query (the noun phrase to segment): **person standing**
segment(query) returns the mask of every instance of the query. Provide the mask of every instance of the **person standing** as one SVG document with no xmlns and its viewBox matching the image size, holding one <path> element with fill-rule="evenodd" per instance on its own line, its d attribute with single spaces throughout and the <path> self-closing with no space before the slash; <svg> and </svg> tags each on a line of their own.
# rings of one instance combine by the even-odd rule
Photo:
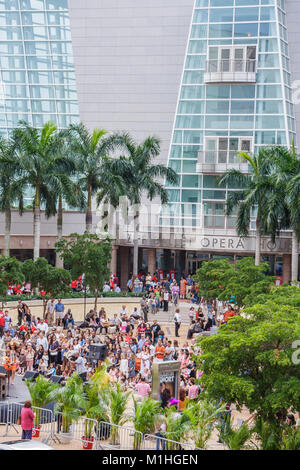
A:
<svg viewBox="0 0 300 470">
<path fill-rule="evenodd" d="M 175 336 L 178 337 L 179 337 L 179 334 L 178 334 L 181 323 L 181 317 L 179 309 L 176 309 L 174 317 L 175 327 Z"/>
<path fill-rule="evenodd" d="M 32 410 L 32 405 L 30 401 L 25 401 L 24 406 L 21 411 L 21 416 L 20 416 L 22 432 L 22 440 L 31 440 L 32 438 L 32 432 L 33 424 L 35 416 Z"/>
<path fill-rule="evenodd" d="M 64 317 L 64 305 L 61 300 L 62 299 L 58 299 L 58 301 L 56 305 L 55 304 L 56 320 L 56 326 L 58 326 L 62 325 L 62 321 Z"/>
<path fill-rule="evenodd" d="M 2 337 L 4 332 L 5 324 L 5 315 L 2 310 L 1 312 L 0 310 L 0 337 Z"/>
<path fill-rule="evenodd" d="M 18 326 L 21 326 L 23 318 L 24 318 L 25 313 L 28 313 L 28 307 L 24 302 L 23 304 L 22 300 L 18 300 L 17 310 L 18 320 Z"/>
<path fill-rule="evenodd" d="M 168 312 L 168 307 L 169 297 L 169 293 L 167 289 L 164 290 L 163 299 L 163 303 L 164 305 L 163 310 L 164 312 Z"/>
<path fill-rule="evenodd" d="M 55 303 L 55 299 L 50 299 L 47 305 L 47 307 L 46 318 L 48 322 L 49 326 L 52 326 L 54 322 Z"/>
</svg>

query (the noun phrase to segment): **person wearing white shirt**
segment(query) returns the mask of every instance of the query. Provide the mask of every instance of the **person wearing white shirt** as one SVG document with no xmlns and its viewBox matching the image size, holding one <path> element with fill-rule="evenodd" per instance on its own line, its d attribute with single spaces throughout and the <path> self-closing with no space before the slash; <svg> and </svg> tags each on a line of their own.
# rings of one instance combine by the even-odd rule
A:
<svg viewBox="0 0 300 470">
<path fill-rule="evenodd" d="M 40 329 L 42 332 L 43 330 L 46 335 L 48 331 L 48 327 L 47 323 L 45 323 L 43 319 L 41 319 L 37 326 L 39 330 Z"/>
<path fill-rule="evenodd" d="M 182 319 L 181 318 L 180 312 L 179 309 L 176 309 L 174 316 L 175 328 L 175 336 L 178 337 L 180 336 L 178 334 Z"/>
<path fill-rule="evenodd" d="M 48 341 L 46 337 L 45 336 L 45 332 L 43 331 L 41 331 L 38 338 L 36 343 L 37 345 L 37 350 L 41 344 L 42 347 L 43 345 L 44 351 L 48 351 Z"/>
</svg>

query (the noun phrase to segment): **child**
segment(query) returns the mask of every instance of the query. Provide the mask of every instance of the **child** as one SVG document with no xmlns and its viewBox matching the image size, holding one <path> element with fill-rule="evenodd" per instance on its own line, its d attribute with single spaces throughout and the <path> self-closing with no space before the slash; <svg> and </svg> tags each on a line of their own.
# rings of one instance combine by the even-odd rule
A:
<svg viewBox="0 0 300 470">
<path fill-rule="evenodd" d="M 24 348 L 22 348 L 19 357 L 19 373 L 20 375 L 24 375 L 26 371 L 27 367 L 26 356 L 26 352 Z"/>
</svg>

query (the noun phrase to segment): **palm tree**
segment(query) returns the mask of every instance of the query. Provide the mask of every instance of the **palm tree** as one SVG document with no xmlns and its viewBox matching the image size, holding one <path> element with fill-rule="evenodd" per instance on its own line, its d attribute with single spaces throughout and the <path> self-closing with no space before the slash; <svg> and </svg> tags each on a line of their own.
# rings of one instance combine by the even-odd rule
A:
<svg viewBox="0 0 300 470">
<path fill-rule="evenodd" d="M 67 175 L 70 169 L 70 160 L 62 151 L 63 144 L 61 134 L 57 131 L 57 127 L 51 122 L 46 123 L 42 129 L 37 129 L 22 121 L 19 127 L 14 130 L 13 135 L 18 143 L 20 154 L 20 166 L 24 172 L 25 180 L 33 189 L 35 193 L 34 200 L 34 261 L 39 257 L 40 247 L 40 223 L 41 203 L 45 203 L 45 206 L 53 204 L 53 188 L 55 187 L 58 171 L 64 168 Z"/>
<path fill-rule="evenodd" d="M 29 380 L 27 379 L 25 382 L 29 392 L 31 400 L 33 406 L 38 408 L 35 413 L 35 421 L 34 423 L 37 428 L 40 424 L 42 416 L 41 408 L 43 408 L 52 401 L 53 394 L 60 388 L 59 385 L 48 381 L 45 377 L 39 375 L 35 381 Z"/>
<path fill-rule="evenodd" d="M 69 126 L 68 133 L 69 146 L 70 152 L 76 161 L 77 171 L 79 176 L 78 181 L 78 185 L 87 196 L 86 207 L 86 231 L 91 233 L 92 227 L 92 198 L 98 191 L 100 194 L 98 201 L 106 199 L 110 202 L 112 201 L 114 205 L 117 204 L 118 186 L 122 181 L 121 174 L 115 176 L 111 173 L 114 168 L 110 154 L 114 155 L 117 148 L 122 145 L 124 139 L 122 134 L 113 134 L 106 136 L 107 132 L 103 129 L 95 129 L 91 134 L 83 123 Z"/>
<path fill-rule="evenodd" d="M 16 142 L 12 139 L 6 139 L 1 137 L 0 140 L 0 211 L 5 214 L 5 233 L 4 256 L 9 257 L 10 247 L 11 221 L 11 207 L 16 203 L 18 203 L 20 216 L 23 212 L 23 204 L 24 182 L 20 165 Z"/>
<path fill-rule="evenodd" d="M 274 173 L 276 168 L 270 157 L 270 152 L 273 156 L 274 150 L 271 148 L 261 148 L 257 156 L 252 156 L 242 152 L 239 154 L 240 158 L 249 164 L 250 170 L 249 174 L 245 174 L 232 168 L 219 178 L 219 185 L 227 184 L 229 188 L 244 188 L 237 191 L 232 191 L 228 194 L 226 204 L 226 215 L 230 215 L 237 206 L 237 215 L 236 229 L 239 236 L 243 238 L 247 237 L 249 233 L 251 214 L 252 210 L 256 207 L 256 234 L 255 257 L 255 265 L 259 265 L 261 261 L 261 238 L 262 234 L 269 234 L 274 238 L 279 225 L 277 216 L 282 215 L 282 211 L 278 211 L 276 206 L 271 205 L 270 202 L 275 197 L 278 202 L 277 188 L 274 184 Z M 266 224 L 266 216 L 274 222 Z"/>
<path fill-rule="evenodd" d="M 111 431 L 111 437 L 113 445 L 119 445 L 119 430 L 118 426 L 122 426 L 128 421 L 129 417 L 125 415 L 126 408 L 127 404 L 130 394 L 130 392 L 124 392 L 119 384 L 116 384 L 114 388 L 113 385 L 109 391 L 109 403 L 110 421 L 112 425 L 114 425 Z"/>
<path fill-rule="evenodd" d="M 124 135 L 124 145 L 128 154 L 127 162 L 123 161 L 123 176 L 127 182 L 127 189 L 126 194 L 134 209 L 134 236 L 133 276 L 136 276 L 138 272 L 138 243 L 139 219 L 141 202 L 144 195 L 152 201 L 154 197 L 158 197 L 163 205 L 168 202 L 168 193 L 163 184 L 158 181 L 162 178 L 166 178 L 169 184 L 176 184 L 178 181 L 178 176 L 174 170 L 161 164 L 153 164 L 153 160 L 160 154 L 160 140 L 155 137 L 147 137 L 141 144 L 137 144 L 129 135 Z"/>
<path fill-rule="evenodd" d="M 133 397 L 134 405 L 134 414 L 133 423 L 136 431 L 134 438 L 134 450 L 139 450 L 141 446 L 142 439 L 142 435 L 148 434 L 152 434 L 155 429 L 155 423 L 158 418 L 159 420 L 159 413 L 161 409 L 160 403 L 150 398 L 146 399 L 138 403 Z"/>
</svg>

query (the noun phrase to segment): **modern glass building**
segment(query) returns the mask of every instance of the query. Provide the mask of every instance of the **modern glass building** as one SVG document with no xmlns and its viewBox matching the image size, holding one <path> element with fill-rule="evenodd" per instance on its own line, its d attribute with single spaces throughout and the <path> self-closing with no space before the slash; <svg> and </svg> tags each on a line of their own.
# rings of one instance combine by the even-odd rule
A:
<svg viewBox="0 0 300 470">
<path fill-rule="evenodd" d="M 139 141 L 150 135 L 161 137 L 160 161 L 178 172 L 180 178 L 178 186 L 167 185 L 171 203 L 140 225 L 139 268 L 145 270 L 175 270 L 177 274 L 194 272 L 204 260 L 228 257 L 234 261 L 243 256 L 253 256 L 255 248 L 255 211 L 253 209 L 249 239 L 240 240 L 235 231 L 235 214 L 227 218 L 224 211 L 227 193 L 239 188 L 218 186 L 217 177 L 229 168 L 236 168 L 247 173 L 248 167 L 241 163 L 237 155 L 240 150 L 255 154 L 261 146 L 276 144 L 291 147 L 300 131 L 300 28 L 300 0 L 150 0 L 5 0 L 0 0 L 0 132 L 5 134 L 23 118 L 38 127 L 51 118 L 61 129 L 80 119 L 91 129 L 99 127 L 109 130 L 127 130 Z M 273 245 L 269 239 L 262 239 L 262 257 L 270 262 L 270 271 L 288 281 L 290 277 L 291 234 L 285 231 Z M 132 269 L 132 226 L 122 233 L 118 232 L 113 254 L 112 270 L 118 272 L 124 286 Z M 13 216 L 12 247 L 18 255 L 32 249 L 32 214 L 28 211 L 21 220 L 16 212 Z M 41 248 L 52 252 L 56 239 L 56 220 L 43 220 L 41 234 Z M 84 230 L 84 214 L 67 212 L 64 217 L 64 234 Z M 93 220 L 95 230 L 100 219 L 95 207 Z M 4 241 L 0 234 L 0 249 Z M 0 213 L 0 225 L 4 221 Z"/>
<path fill-rule="evenodd" d="M 7 134 L 20 120 L 24 120 L 37 127 L 41 127 L 49 120 L 53 121 L 60 128 L 65 128 L 72 122 L 79 120 L 79 115 L 71 36 L 70 23 L 67 0 L 1 0 L 0 5 L 0 129 L 2 134 Z"/>
</svg>

